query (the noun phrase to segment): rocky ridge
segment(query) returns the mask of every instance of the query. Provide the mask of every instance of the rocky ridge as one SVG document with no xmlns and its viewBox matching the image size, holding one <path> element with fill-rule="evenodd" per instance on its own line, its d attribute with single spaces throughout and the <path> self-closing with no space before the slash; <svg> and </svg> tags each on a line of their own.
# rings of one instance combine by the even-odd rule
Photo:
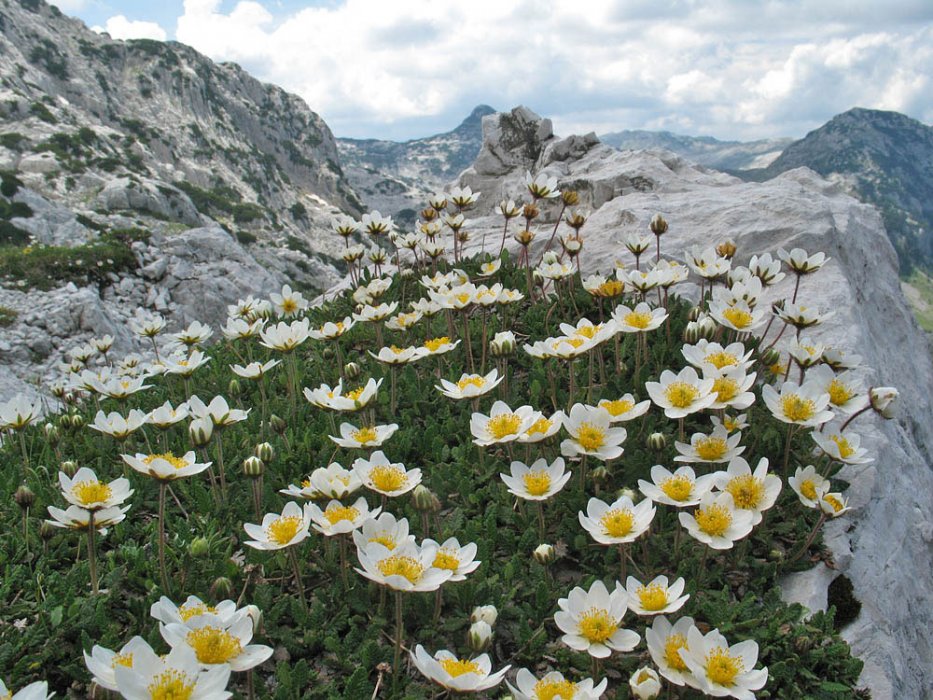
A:
<svg viewBox="0 0 933 700">
<path fill-rule="evenodd" d="M 716 244 L 730 237 L 738 246 L 737 262 L 744 265 L 752 254 L 795 246 L 826 253 L 831 259 L 819 273 L 803 282 L 801 297 L 836 314 L 812 334 L 813 339 L 862 356 L 864 367 L 858 372 L 867 385 L 898 387 L 901 409 L 896 421 L 859 420 L 857 429 L 876 462 L 843 470 L 838 478 L 847 481 L 852 513 L 828 524 L 825 536 L 834 558 L 834 570 L 816 569 L 786 581 L 785 595 L 814 609 L 827 606 L 827 584 L 841 574 L 849 578 L 862 605 L 859 617 L 842 631 L 865 664 L 862 680 L 876 698 L 923 697 L 933 683 L 933 635 L 931 631 L 929 575 L 933 565 L 933 476 L 929 449 L 933 442 L 933 419 L 927 398 L 933 390 L 933 365 L 928 342 L 912 316 L 897 281 L 897 258 L 877 211 L 807 168 L 794 169 L 763 183 L 751 183 L 697 166 L 667 152 L 616 151 L 592 136 L 555 137 L 550 122 L 521 107 L 483 119 L 484 144 L 478 159 L 455 183 L 485 192 L 467 225 L 473 235 L 466 254 L 476 251 L 484 237 L 490 250 L 497 251 L 503 222 L 494 212 L 501 197 L 522 198 L 525 171 L 556 176 L 560 187 L 577 189 L 591 216 L 582 230 L 585 242 L 581 257 L 584 274 L 610 270 L 614 261 L 633 262 L 621 242 L 630 233 L 646 234 L 651 216 L 660 212 L 671 225 L 662 240 L 663 250 L 679 259 L 690 246 Z M 532 246 L 532 260 L 537 260 L 549 235 L 559 204 L 544 205 L 550 222 Z M 789 296 L 794 282 L 788 278 L 768 292 L 761 304 Z M 518 244 L 510 240 L 507 248 L 517 254 Z"/>
</svg>

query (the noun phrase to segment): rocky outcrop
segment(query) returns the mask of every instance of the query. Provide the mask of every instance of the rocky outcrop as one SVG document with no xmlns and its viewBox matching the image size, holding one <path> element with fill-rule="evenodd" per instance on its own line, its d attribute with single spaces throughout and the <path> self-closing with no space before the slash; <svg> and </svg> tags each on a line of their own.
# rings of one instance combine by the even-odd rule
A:
<svg viewBox="0 0 933 700">
<path fill-rule="evenodd" d="M 788 593 L 815 605 L 825 604 L 825 585 L 840 572 L 848 576 L 862 605 L 860 616 L 842 632 L 865 665 L 862 681 L 878 697 L 923 697 L 933 685 L 933 614 L 929 606 L 933 552 L 933 473 L 931 469 L 933 368 L 929 344 L 911 314 L 898 283 L 896 254 L 886 235 L 879 213 L 808 169 L 796 169 L 763 183 L 749 183 L 693 165 L 670 153 L 638 151 L 619 152 L 599 144 L 582 149 L 581 140 L 550 137 L 550 124 L 523 111 L 486 117 L 483 129 L 490 139 L 478 161 L 458 182 L 484 191 L 484 197 L 468 226 L 473 235 L 467 254 L 476 249 L 485 234 L 488 245 L 497 251 L 503 221 L 491 212 L 502 197 L 522 197 L 524 169 L 556 175 L 559 185 L 584 191 L 592 214 L 582 230 L 585 242 L 581 256 L 584 273 L 610 270 L 614 261 L 633 262 L 621 241 L 630 233 L 646 234 L 651 216 L 661 212 L 671 225 L 661 242 L 663 253 L 681 259 L 686 248 L 732 239 L 738 247 L 737 262 L 746 263 L 752 254 L 795 246 L 826 253 L 832 260 L 816 275 L 804 279 L 800 298 L 836 314 L 811 334 L 815 339 L 863 356 L 864 368 L 859 371 L 867 385 L 891 385 L 901 390 L 901 410 L 895 421 L 859 419 L 857 431 L 876 460 L 869 465 L 843 469 L 839 478 L 847 482 L 852 513 L 828 524 L 826 535 L 837 569 L 810 580 L 789 582 Z M 762 304 L 791 295 L 791 278 L 770 289 Z M 550 156 L 561 142 L 572 144 L 573 155 L 559 161 Z M 537 260 L 551 227 L 536 239 L 531 256 Z M 543 205 L 553 213 L 560 205 Z"/>
</svg>

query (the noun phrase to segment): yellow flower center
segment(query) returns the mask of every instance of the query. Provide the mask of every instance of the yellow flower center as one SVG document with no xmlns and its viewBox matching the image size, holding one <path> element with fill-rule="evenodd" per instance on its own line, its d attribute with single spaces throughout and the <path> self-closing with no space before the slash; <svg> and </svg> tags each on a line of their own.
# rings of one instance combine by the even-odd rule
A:
<svg viewBox="0 0 933 700">
<path fill-rule="evenodd" d="M 739 392 L 739 385 L 737 381 L 728 377 L 720 377 L 715 379 L 712 391 L 717 395 L 717 402 L 721 403 L 725 403 L 735 398 Z"/>
<path fill-rule="evenodd" d="M 376 429 L 373 427 L 362 427 L 362 428 L 352 431 L 351 436 L 352 438 L 361 444 L 371 443 L 376 441 L 378 436 Z"/>
<path fill-rule="evenodd" d="M 687 477 L 682 475 L 667 478 L 659 484 L 660 489 L 672 500 L 680 502 L 686 501 L 691 497 L 693 490 L 694 482 Z"/>
<path fill-rule="evenodd" d="M 784 414 L 790 421 L 797 422 L 801 422 L 806 421 L 813 417 L 815 410 L 815 406 L 813 400 L 805 399 L 795 394 L 790 394 L 781 398 L 781 407 Z"/>
<path fill-rule="evenodd" d="M 347 398 L 354 401 L 358 400 L 364 391 L 365 387 L 358 387 L 358 388 L 348 392 L 343 395 Z"/>
<path fill-rule="evenodd" d="M 497 267 L 495 263 L 483 263 L 481 266 L 481 271 L 485 274 L 491 274 L 497 270 Z"/>
<path fill-rule="evenodd" d="M 385 492 L 394 492 L 403 488 L 408 482 L 408 476 L 402 468 L 392 465 L 379 465 L 372 468 L 369 473 L 370 479 L 377 490 Z"/>
<path fill-rule="evenodd" d="M 421 579 L 424 570 L 422 566 L 416 559 L 406 556 L 392 556 L 378 562 L 377 567 L 382 575 L 386 577 L 394 575 L 401 576 L 409 581 L 410 583 L 415 584 Z"/>
<path fill-rule="evenodd" d="M 169 669 L 157 675 L 147 687 L 149 697 L 153 700 L 188 700 L 193 697 L 197 679 L 175 669 Z"/>
<path fill-rule="evenodd" d="M 631 312 L 625 316 L 624 321 L 625 324 L 633 328 L 644 329 L 648 328 L 652 321 L 652 316 L 650 313 L 642 312 Z"/>
<path fill-rule="evenodd" d="M 183 621 L 187 621 L 193 617 L 198 615 L 217 612 L 213 606 L 209 606 L 203 603 L 193 603 L 191 604 L 184 604 L 178 608 L 179 615 Z"/>
<path fill-rule="evenodd" d="M 832 435 L 830 439 L 837 445 L 841 459 L 846 459 L 853 455 L 855 451 L 845 437 L 841 435 Z"/>
<path fill-rule="evenodd" d="M 645 683 L 652 679 L 651 674 L 646 670 L 642 670 L 636 678 L 635 681 L 636 684 L 640 685 Z"/>
<path fill-rule="evenodd" d="M 72 494 L 81 504 L 86 506 L 106 502 L 111 498 L 112 492 L 110 486 L 97 480 L 88 480 L 73 484 L 72 489 Z"/>
<path fill-rule="evenodd" d="M 282 308 L 284 313 L 288 314 L 296 311 L 298 307 L 297 303 L 294 299 L 290 298 L 284 298 L 282 304 Z"/>
<path fill-rule="evenodd" d="M 381 544 L 389 550 L 394 550 L 397 545 L 395 538 L 389 531 L 382 531 L 381 532 L 369 538 L 368 542 L 376 542 Z"/>
<path fill-rule="evenodd" d="M 488 433 L 496 440 L 501 440 L 511 435 L 517 435 L 522 422 L 521 418 L 518 414 L 510 413 L 502 413 L 489 419 L 486 428 Z"/>
<path fill-rule="evenodd" d="M 536 700 L 553 700 L 558 697 L 562 700 L 569 698 L 573 698 L 576 693 L 576 684 L 568 680 L 539 680 L 533 688 L 534 696 Z"/>
<path fill-rule="evenodd" d="M 855 394 L 846 384 L 838 379 L 833 379 L 826 390 L 829 395 L 831 403 L 836 406 L 841 406 L 847 403 Z"/>
<path fill-rule="evenodd" d="M 730 433 L 739 428 L 739 424 L 738 419 L 730 416 L 726 416 L 723 421 L 722 424 L 726 429 Z"/>
<path fill-rule="evenodd" d="M 695 518 L 701 531 L 714 537 L 723 535 L 732 523 L 732 515 L 726 507 L 719 505 L 712 505 L 704 509 L 698 509 L 695 513 Z"/>
<path fill-rule="evenodd" d="M 736 508 L 750 510 L 757 509 L 764 496 L 764 484 L 761 480 L 750 474 L 733 477 L 727 484 L 725 490 L 729 492 L 733 497 Z"/>
<path fill-rule="evenodd" d="M 541 496 L 547 493 L 551 486 L 551 476 L 547 470 L 536 470 L 527 472 L 523 477 L 523 481 L 527 492 L 533 496 Z"/>
<path fill-rule="evenodd" d="M 462 292 L 456 295 L 455 297 L 459 304 L 464 305 L 468 303 L 471 297 L 469 293 Z"/>
<path fill-rule="evenodd" d="M 407 348 L 405 348 L 399 347 L 395 345 L 391 345 L 390 350 L 393 354 L 398 355 L 399 355 L 405 352 Z"/>
<path fill-rule="evenodd" d="M 436 338 L 427 340 L 424 343 L 424 347 L 430 351 L 435 352 L 441 347 L 445 345 L 450 343 L 450 338 L 446 336 Z"/>
<path fill-rule="evenodd" d="M 588 451 L 595 451 L 601 448 L 605 443 L 605 431 L 600 427 L 583 421 L 578 428 L 577 440 L 584 449 Z"/>
<path fill-rule="evenodd" d="M 739 364 L 738 358 L 734 354 L 723 351 L 706 354 L 704 361 L 711 364 L 718 369 L 728 366 L 735 366 Z"/>
<path fill-rule="evenodd" d="M 813 480 L 807 479 L 800 483 L 799 487 L 800 493 L 808 499 L 812 500 L 816 500 L 817 496 L 816 487 Z"/>
<path fill-rule="evenodd" d="M 480 376 L 471 375 L 460 379 L 457 383 L 458 388 L 462 391 L 463 390 L 470 386 L 481 388 L 485 386 L 486 382 L 485 378 Z"/>
<path fill-rule="evenodd" d="M 442 548 L 437 551 L 434 561 L 431 566 L 440 569 L 455 571 L 460 567 L 460 561 L 458 555 L 454 550 L 447 548 Z"/>
<path fill-rule="evenodd" d="M 679 408 L 686 408 L 692 405 L 699 395 L 699 391 L 694 385 L 681 381 L 674 381 L 665 388 L 665 396 L 670 404 L 674 407 Z"/>
<path fill-rule="evenodd" d="M 723 317 L 727 319 L 735 328 L 742 329 L 748 326 L 752 323 L 753 318 L 752 314 L 742 309 L 733 307 L 729 307 L 722 312 Z"/>
<path fill-rule="evenodd" d="M 183 458 L 174 456 L 172 453 L 150 454 L 142 460 L 146 465 L 151 465 L 155 460 L 160 459 L 167 462 L 176 469 L 181 469 L 190 465 Z"/>
<path fill-rule="evenodd" d="M 683 634 L 671 634 L 666 639 L 664 651 L 664 657 L 668 666 L 673 669 L 682 672 L 687 670 L 687 666 L 678 652 L 682 649 L 688 649 L 686 638 Z"/>
<path fill-rule="evenodd" d="M 585 338 L 590 339 L 594 338 L 597 332 L 601 330 L 602 325 L 585 325 L 578 328 L 574 333 Z"/>
<path fill-rule="evenodd" d="M 542 417 L 535 421 L 526 432 L 526 435 L 531 436 L 538 434 L 546 434 L 550 429 L 553 423 L 552 420 Z"/>
<path fill-rule="evenodd" d="M 573 337 L 569 338 L 565 338 L 560 340 L 557 345 L 567 344 L 576 349 L 580 348 L 586 341 L 585 338 L 579 337 Z"/>
<path fill-rule="evenodd" d="M 355 521 L 359 516 L 359 510 L 351 506 L 335 505 L 327 508 L 324 512 L 325 517 L 332 526 L 341 521 Z"/>
<path fill-rule="evenodd" d="M 479 664 L 474 661 L 463 659 L 445 658 L 438 660 L 439 665 L 443 668 L 446 673 L 452 677 L 458 677 L 467 673 L 472 673 L 480 675 L 482 674 Z"/>
<path fill-rule="evenodd" d="M 133 663 L 133 653 L 119 653 L 114 655 L 111 662 L 112 669 L 118 667 L 116 666 L 132 667 Z"/>
<path fill-rule="evenodd" d="M 226 630 L 210 626 L 205 626 L 188 632 L 186 639 L 188 645 L 194 650 L 199 662 L 207 665 L 222 664 L 238 656 L 242 651 L 242 646 L 239 640 Z"/>
<path fill-rule="evenodd" d="M 600 521 L 605 534 L 615 538 L 627 536 L 632 531 L 634 524 L 634 514 L 630 509 L 624 508 L 616 508 L 608 511 L 601 516 Z"/>
<path fill-rule="evenodd" d="M 844 503 L 832 494 L 827 494 L 822 497 L 823 502 L 828 503 L 832 507 L 834 512 L 839 513 L 844 507 Z"/>
<path fill-rule="evenodd" d="M 717 436 L 709 436 L 698 439 L 694 449 L 700 459 L 708 461 L 714 461 L 722 458 L 728 452 L 728 445 L 726 440 Z"/>
<path fill-rule="evenodd" d="M 642 586 L 637 589 L 637 593 L 642 608 L 648 611 L 658 611 L 664 609 L 668 604 L 668 596 L 667 589 L 658 584 L 653 584 L 649 586 Z"/>
<path fill-rule="evenodd" d="M 312 486 L 311 482 L 309 478 L 307 478 L 301 481 L 301 485 L 302 489 L 305 489 L 312 488 Z"/>
<path fill-rule="evenodd" d="M 611 416 L 616 417 L 623 415 L 631 411 L 634 406 L 634 402 L 622 399 L 617 400 L 602 400 L 598 405 L 609 412 Z"/>
<path fill-rule="evenodd" d="M 614 280 L 608 280 L 599 286 L 596 291 L 598 295 L 606 297 L 614 297 L 620 295 L 624 290 L 624 284 L 622 281 Z"/>
<path fill-rule="evenodd" d="M 287 545 L 292 541 L 303 525 L 303 518 L 300 516 L 280 516 L 271 522 L 266 529 L 266 534 L 271 541 L 279 545 Z"/>
<path fill-rule="evenodd" d="M 592 643 L 602 643 L 609 639 L 618 629 L 618 622 L 610 616 L 607 610 L 600 608 L 591 608 L 581 615 L 579 623 L 579 634 Z"/>
<path fill-rule="evenodd" d="M 728 650 L 722 647 L 716 647 L 707 654 L 706 661 L 706 675 L 713 683 L 727 687 L 734 686 L 736 676 L 743 672 L 744 665 L 740 657 L 731 656 Z"/>
</svg>

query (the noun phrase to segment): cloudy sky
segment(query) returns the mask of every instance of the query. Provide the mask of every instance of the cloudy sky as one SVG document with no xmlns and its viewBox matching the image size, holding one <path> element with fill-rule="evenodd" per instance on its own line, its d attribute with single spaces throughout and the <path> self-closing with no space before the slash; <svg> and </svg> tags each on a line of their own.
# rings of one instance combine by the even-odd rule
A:
<svg viewBox="0 0 933 700">
<path fill-rule="evenodd" d="M 933 122 L 933 2 L 926 0 L 411 0 L 58 0 L 60 9 L 117 38 L 147 37 L 182 41 L 218 61 L 235 61 L 260 78 L 300 94 L 339 136 L 408 139 L 449 130 L 481 102 L 503 110 L 522 103 L 553 119 L 558 134 L 642 128 L 730 139 L 800 136 L 853 106 L 897 110 L 927 123 Z"/>
</svg>

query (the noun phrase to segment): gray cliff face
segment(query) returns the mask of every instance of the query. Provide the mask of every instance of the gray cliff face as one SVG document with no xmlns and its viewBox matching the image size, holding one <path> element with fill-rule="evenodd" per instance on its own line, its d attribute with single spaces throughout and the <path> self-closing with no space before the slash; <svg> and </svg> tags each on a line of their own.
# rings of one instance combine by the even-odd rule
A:
<svg viewBox="0 0 933 700">
<path fill-rule="evenodd" d="M 491 212 L 502 197 L 522 198 L 525 169 L 557 176 L 559 186 L 581 190 L 592 215 L 582 229 L 585 244 L 581 254 L 583 272 L 608 271 L 614 261 L 634 262 L 621 242 L 630 233 L 646 234 L 651 216 L 661 212 L 671 226 L 662 239 L 662 252 L 680 260 L 686 248 L 733 239 L 738 247 L 737 263 L 744 265 L 752 254 L 792 247 L 824 252 L 833 259 L 817 274 L 803 280 L 800 298 L 836 314 L 811 335 L 814 339 L 863 356 L 864 369 L 858 371 L 867 386 L 895 386 L 901 391 L 899 416 L 891 421 L 860 417 L 854 426 L 876 461 L 862 467 L 848 467 L 838 477 L 849 483 L 850 514 L 829 523 L 825 534 L 838 570 L 819 569 L 786 583 L 785 596 L 817 608 L 826 605 L 826 585 L 841 572 L 850 578 L 862 607 L 860 616 L 842 632 L 865 665 L 862 680 L 876 698 L 925 697 L 933 683 L 933 637 L 929 602 L 933 562 L 933 480 L 930 456 L 933 428 L 929 397 L 933 391 L 933 368 L 929 344 L 913 318 L 898 284 L 896 255 L 876 209 L 849 196 L 839 186 L 802 167 L 761 183 L 750 183 L 693 165 L 667 152 L 617 151 L 586 137 L 555 138 L 548 121 L 521 107 L 509 113 L 484 118 L 485 144 L 474 166 L 463 173 L 458 183 L 485 192 L 468 227 L 473 235 L 466 254 L 476 251 L 485 233 L 490 250 L 498 250 L 503 220 Z M 532 246 L 532 259 L 539 259 L 559 204 L 544 205 L 553 218 Z M 759 303 L 791 296 L 793 280 L 787 278 Z M 517 255 L 517 243 L 510 240 L 507 246 Z"/>
<path fill-rule="evenodd" d="M 599 135 L 600 140 L 608 145 L 625 150 L 667 150 L 677 154 L 692 162 L 708 167 L 723 171 L 766 167 L 780 155 L 785 148 L 794 141 L 790 138 L 765 139 L 747 142 L 733 141 L 723 141 L 707 136 L 695 137 L 676 134 L 666 131 L 626 130 Z"/>
</svg>

